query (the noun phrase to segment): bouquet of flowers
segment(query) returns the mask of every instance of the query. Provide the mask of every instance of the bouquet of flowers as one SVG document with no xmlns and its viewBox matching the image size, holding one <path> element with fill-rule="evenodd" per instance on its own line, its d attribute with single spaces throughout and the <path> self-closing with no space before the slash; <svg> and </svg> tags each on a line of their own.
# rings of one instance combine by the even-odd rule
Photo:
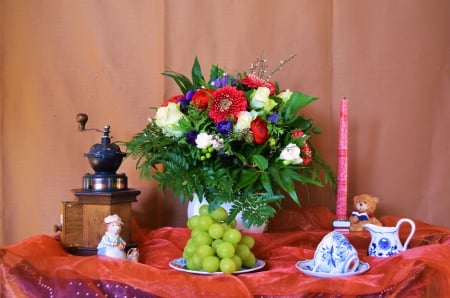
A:
<svg viewBox="0 0 450 298">
<path fill-rule="evenodd" d="M 125 143 L 128 155 L 136 159 L 136 165 L 142 177 L 156 180 L 160 188 L 169 188 L 184 203 L 186 199 L 192 200 L 194 193 L 200 198 L 206 198 L 212 211 L 223 203 L 231 203 L 230 222 L 240 212 L 244 226 L 259 226 L 275 215 L 282 199 L 288 197 L 300 205 L 300 201 L 295 188 L 296 182 L 320 186 L 327 184 L 335 186 L 335 178 L 332 170 L 321 158 L 310 142 L 311 135 L 320 132 L 320 128 L 313 125 L 313 120 L 306 118 L 300 113 L 303 107 L 318 99 L 299 92 L 282 89 L 271 79 L 273 74 L 295 56 L 291 56 L 271 73 L 266 71 L 266 60 L 259 58 L 252 63 L 248 71 L 231 75 L 216 65 L 211 66 L 209 80 L 205 79 L 196 57 L 190 78 L 174 71 L 167 71 L 162 74 L 174 80 L 181 92 L 165 101 L 160 107 L 153 108 L 157 113 L 150 118 L 147 126 Z"/>
</svg>

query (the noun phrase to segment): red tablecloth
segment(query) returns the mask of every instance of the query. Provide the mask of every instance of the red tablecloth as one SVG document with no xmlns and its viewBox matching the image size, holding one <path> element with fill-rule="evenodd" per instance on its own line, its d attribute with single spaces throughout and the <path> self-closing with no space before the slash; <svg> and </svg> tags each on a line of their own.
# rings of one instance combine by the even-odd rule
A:
<svg viewBox="0 0 450 298">
<path fill-rule="evenodd" d="M 354 232 L 347 235 L 351 243 L 357 248 L 361 259 L 370 264 L 371 269 L 362 275 L 344 278 L 315 278 L 302 273 L 294 266 L 298 260 L 312 259 L 316 247 L 324 235 L 329 232 L 333 215 L 327 208 L 313 207 L 294 212 L 286 211 L 277 217 L 280 222 L 267 233 L 253 235 L 256 240 L 255 255 L 267 263 L 261 271 L 237 275 L 196 275 L 170 269 L 168 262 L 181 256 L 184 245 L 190 234 L 186 228 L 167 227 L 154 230 L 141 229 L 133 223 L 133 237 L 140 251 L 140 264 L 101 256 L 75 256 L 66 252 L 55 237 L 40 235 L 32 237 L 15 244 L 0 248 L 0 267 L 1 297 L 252 297 L 331 297 L 450 297 L 450 229 L 430 225 L 416 220 L 417 229 L 407 251 L 388 258 L 367 257 L 366 252 L 371 237 L 368 232 Z M 395 226 L 399 216 L 384 216 L 379 219 L 387 226 Z M 400 233 L 400 239 L 404 241 L 408 232 L 406 227 Z"/>
</svg>

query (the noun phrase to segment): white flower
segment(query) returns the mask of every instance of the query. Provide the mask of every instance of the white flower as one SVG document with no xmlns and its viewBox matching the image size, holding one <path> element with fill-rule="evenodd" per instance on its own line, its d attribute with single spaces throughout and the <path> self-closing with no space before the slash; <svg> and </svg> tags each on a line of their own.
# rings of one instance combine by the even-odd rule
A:
<svg viewBox="0 0 450 298">
<path fill-rule="evenodd" d="M 211 142 L 212 147 L 217 151 L 219 151 L 224 148 L 224 142 L 223 138 L 220 138 L 216 137 L 212 139 Z"/>
<path fill-rule="evenodd" d="M 271 111 L 277 104 L 273 99 L 269 98 L 270 93 L 270 89 L 266 87 L 258 87 L 250 96 L 250 106 L 254 109 L 262 109 L 267 113 Z"/>
<path fill-rule="evenodd" d="M 162 128 L 163 133 L 168 136 L 182 137 L 183 131 L 177 122 L 185 115 L 180 111 L 180 103 L 170 103 L 165 107 L 161 107 L 157 110 L 155 118 L 155 122 L 158 126 Z"/>
<path fill-rule="evenodd" d="M 278 97 L 282 99 L 283 103 L 285 103 L 290 100 L 291 95 L 294 93 L 288 89 L 284 91 L 279 93 L 277 96 Z"/>
<path fill-rule="evenodd" d="M 247 111 L 241 111 L 238 116 L 238 119 L 236 123 L 233 128 L 234 132 L 241 132 L 245 130 L 250 128 L 251 124 L 251 123 L 256 117 L 257 116 L 256 113 L 252 113 Z"/>
<path fill-rule="evenodd" d="M 213 138 L 212 136 L 204 132 L 202 132 L 198 134 L 196 139 L 195 141 L 197 145 L 197 148 L 202 149 L 203 149 L 207 148 L 213 144 L 211 143 Z"/>
<path fill-rule="evenodd" d="M 296 144 L 290 143 L 283 149 L 281 153 L 279 158 L 288 162 L 292 164 L 302 164 L 303 160 L 300 156 L 301 150 Z"/>
</svg>

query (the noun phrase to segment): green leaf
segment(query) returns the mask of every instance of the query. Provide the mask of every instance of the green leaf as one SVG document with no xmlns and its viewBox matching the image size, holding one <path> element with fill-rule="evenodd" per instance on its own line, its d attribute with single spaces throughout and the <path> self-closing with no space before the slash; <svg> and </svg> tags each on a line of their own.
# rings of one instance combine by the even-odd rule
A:
<svg viewBox="0 0 450 298">
<path fill-rule="evenodd" d="M 306 175 L 301 175 L 299 172 L 295 171 L 292 169 L 287 168 L 283 170 L 283 175 L 287 175 L 288 176 L 293 180 L 318 186 L 323 186 L 320 182 L 316 180 L 305 176 Z"/>
<path fill-rule="evenodd" d="M 225 72 L 220 68 L 216 65 L 212 65 L 210 71 L 210 79 L 209 83 L 210 83 L 217 79 L 222 77 Z"/>
<path fill-rule="evenodd" d="M 312 128 L 312 132 L 316 134 L 320 134 L 321 132 L 321 126 L 315 126 Z"/>
<path fill-rule="evenodd" d="M 268 161 L 264 156 L 257 154 L 259 155 L 254 155 L 252 156 L 252 160 L 261 171 L 263 171 L 267 169 L 268 167 Z"/>
<path fill-rule="evenodd" d="M 243 188 L 251 184 L 252 184 L 259 178 L 260 174 L 260 173 L 253 169 L 243 169 L 240 178 L 235 188 L 238 190 Z"/>
<path fill-rule="evenodd" d="M 287 192 L 291 198 L 296 204 L 300 205 L 300 203 L 297 195 L 296 192 L 294 183 L 291 177 L 291 173 L 292 171 L 288 169 L 284 169 L 280 171 L 281 182 L 280 186 L 284 189 L 283 190 Z"/>
<path fill-rule="evenodd" d="M 201 67 L 197 58 L 196 56 L 192 69 L 192 82 L 195 90 L 203 86 L 205 82 L 202 72 Z"/>
<path fill-rule="evenodd" d="M 291 116 L 288 122 L 287 120 L 286 123 L 293 127 L 295 127 L 303 131 L 307 130 L 312 124 L 312 120 L 310 119 L 304 119 L 303 117 L 295 116 L 297 117 Z"/>
<path fill-rule="evenodd" d="M 269 193 L 273 193 L 272 186 L 272 185 L 269 174 L 267 172 L 263 172 L 260 177 L 260 180 L 265 190 Z"/>
<path fill-rule="evenodd" d="M 279 169 L 275 168 L 276 167 L 273 167 L 269 168 L 269 171 L 270 175 L 274 180 L 276 184 L 281 185 L 282 183 L 280 174 Z"/>
<path fill-rule="evenodd" d="M 290 98 L 291 99 L 287 102 L 286 111 L 286 119 L 292 114 L 305 107 L 311 103 L 312 102 L 318 99 L 314 97 L 304 94 L 300 92 L 293 92 L 293 93 Z"/>
<path fill-rule="evenodd" d="M 247 164 L 248 162 L 246 158 L 243 154 L 241 154 L 238 152 L 233 152 L 233 153 L 243 164 Z"/>
<path fill-rule="evenodd" d="M 185 76 L 181 74 L 176 73 L 171 71 L 167 71 L 167 72 L 162 73 L 162 75 L 173 79 L 180 89 L 183 94 L 184 94 L 189 90 L 195 89 L 194 88 L 194 87 L 190 80 Z"/>
</svg>

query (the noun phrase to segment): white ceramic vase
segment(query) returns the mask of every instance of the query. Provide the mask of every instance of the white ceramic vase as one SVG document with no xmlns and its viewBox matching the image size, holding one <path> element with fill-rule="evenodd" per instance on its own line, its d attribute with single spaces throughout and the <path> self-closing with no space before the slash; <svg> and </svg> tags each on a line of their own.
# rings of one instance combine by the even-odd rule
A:
<svg viewBox="0 0 450 298">
<path fill-rule="evenodd" d="M 187 214 L 188 218 L 199 214 L 199 209 L 201 205 L 208 204 L 206 200 L 203 197 L 201 201 L 200 201 L 196 193 L 193 196 L 193 200 L 188 202 L 187 210 Z M 262 233 L 265 231 L 266 225 L 256 226 L 252 226 L 249 228 L 247 228 L 242 224 L 241 213 L 238 213 L 236 217 L 237 225 L 236 229 L 249 233 Z M 225 203 L 221 205 L 227 210 L 228 213 L 231 208 L 231 203 Z"/>
</svg>

